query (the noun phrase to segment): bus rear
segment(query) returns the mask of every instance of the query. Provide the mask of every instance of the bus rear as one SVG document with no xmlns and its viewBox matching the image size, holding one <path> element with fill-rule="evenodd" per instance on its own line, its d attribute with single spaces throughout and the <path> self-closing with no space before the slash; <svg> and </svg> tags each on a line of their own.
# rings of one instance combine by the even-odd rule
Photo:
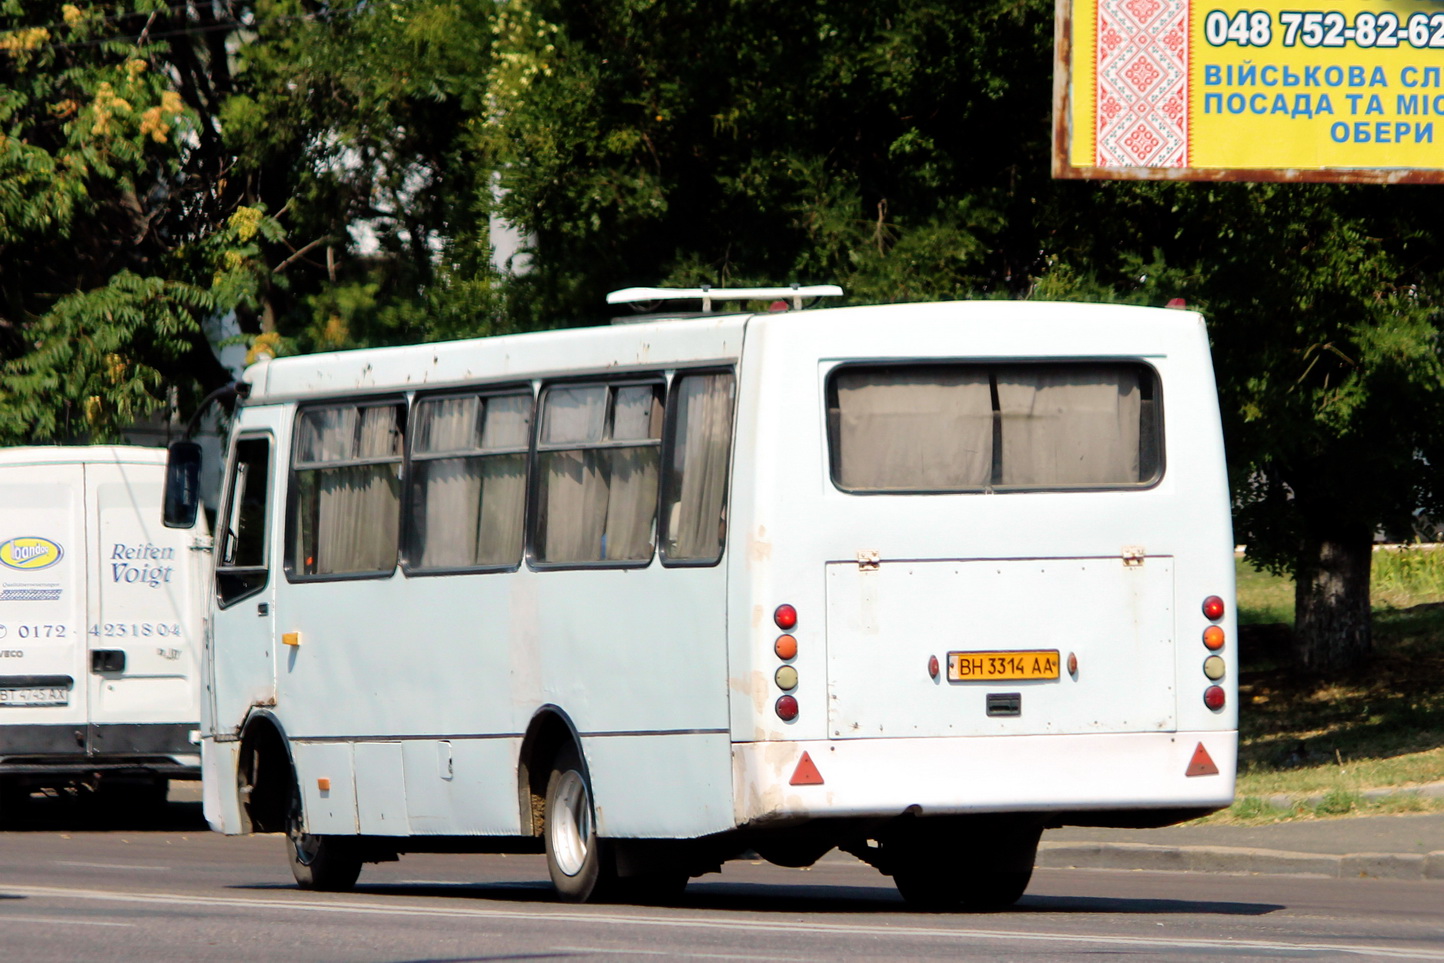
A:
<svg viewBox="0 0 1444 963">
<path fill-rule="evenodd" d="M 797 862 L 837 844 L 892 874 L 905 895 L 920 903 L 1004 905 L 1022 894 L 1042 828 L 1066 824 L 1161 826 L 1226 806 L 1232 800 L 1236 749 L 1236 642 L 1230 510 L 1217 403 L 1203 322 L 1193 313 L 1117 306 L 989 302 L 842 309 L 749 321 L 743 357 L 732 503 L 731 703 L 736 823 Z"/>
</svg>

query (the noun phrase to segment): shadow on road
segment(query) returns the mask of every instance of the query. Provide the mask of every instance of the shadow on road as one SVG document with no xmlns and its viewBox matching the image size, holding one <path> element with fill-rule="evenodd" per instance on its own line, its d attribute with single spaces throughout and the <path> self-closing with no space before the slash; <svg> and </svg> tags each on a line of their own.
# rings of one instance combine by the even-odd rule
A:
<svg viewBox="0 0 1444 963">
<path fill-rule="evenodd" d="M 86 794 L 54 797 L 35 796 L 0 813 L 0 831 L 21 832 L 190 831 L 207 829 L 200 802 L 170 801 L 160 806 L 143 808 L 109 799 L 103 794 Z"/>
<path fill-rule="evenodd" d="M 663 904 L 630 903 L 660 910 L 707 910 L 745 913 L 762 918 L 806 914 L 914 914 L 924 916 L 1015 916 L 1033 913 L 1062 914 L 1110 914 L 1124 916 L 1188 914 L 1215 916 L 1263 916 L 1286 909 L 1281 904 L 1207 900 L 1050 896 L 1026 896 L 1010 909 L 985 913 L 923 913 L 908 907 L 890 884 L 867 886 L 807 883 L 793 884 L 720 881 L 694 880 L 679 899 Z M 559 905 L 546 881 L 508 881 L 504 882 L 410 883 L 359 883 L 354 891 L 358 895 L 481 900 L 502 903 Z M 250 885 L 235 887 L 242 889 L 295 889 L 288 885 Z"/>
</svg>

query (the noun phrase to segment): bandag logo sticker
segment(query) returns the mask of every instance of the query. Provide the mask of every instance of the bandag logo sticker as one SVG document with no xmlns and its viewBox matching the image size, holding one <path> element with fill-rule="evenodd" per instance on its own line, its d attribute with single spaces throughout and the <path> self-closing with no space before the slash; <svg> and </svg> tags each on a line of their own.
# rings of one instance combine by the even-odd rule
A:
<svg viewBox="0 0 1444 963">
<path fill-rule="evenodd" d="M 46 538 L 35 536 L 19 536 L 0 543 L 0 564 L 13 569 L 24 571 L 34 571 L 47 568 L 59 562 L 63 555 L 63 549 L 59 544 Z"/>
</svg>

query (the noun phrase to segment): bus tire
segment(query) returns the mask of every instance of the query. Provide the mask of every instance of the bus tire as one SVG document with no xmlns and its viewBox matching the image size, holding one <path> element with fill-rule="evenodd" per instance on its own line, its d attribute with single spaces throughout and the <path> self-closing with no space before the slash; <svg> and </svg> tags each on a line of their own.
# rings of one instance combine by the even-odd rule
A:
<svg viewBox="0 0 1444 963">
<path fill-rule="evenodd" d="M 597 837 L 595 829 L 595 813 L 590 783 L 574 747 L 568 746 L 560 751 L 553 763 L 546 790 L 543 835 L 549 875 L 558 897 L 565 902 L 589 902 L 601 900 L 609 894 L 615 875 L 602 840 Z"/>
<path fill-rule="evenodd" d="M 1022 896 L 1030 882 L 1042 826 L 1031 822 L 997 826 L 985 821 L 984 827 L 969 834 L 974 841 L 964 849 L 939 847 L 936 840 L 918 834 L 899 845 L 891 869 L 896 888 L 909 905 L 921 910 L 939 912 L 963 909 L 974 911 L 996 911 L 1012 906 Z"/>
<path fill-rule="evenodd" d="M 289 864 L 298 888 L 305 890 L 336 892 L 347 892 L 353 888 L 363 867 L 354 840 L 346 837 L 310 834 L 303 831 L 302 804 L 298 786 L 294 790 L 286 822 L 286 841 Z"/>
</svg>

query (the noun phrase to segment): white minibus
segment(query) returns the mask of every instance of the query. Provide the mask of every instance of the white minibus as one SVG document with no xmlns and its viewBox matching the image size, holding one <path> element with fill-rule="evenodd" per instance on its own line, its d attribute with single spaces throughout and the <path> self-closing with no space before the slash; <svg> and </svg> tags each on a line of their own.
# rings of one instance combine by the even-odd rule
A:
<svg viewBox="0 0 1444 963">
<path fill-rule="evenodd" d="M 618 292 L 614 302 L 688 298 L 705 309 L 608 326 L 264 360 L 244 372 L 225 467 L 202 711 L 206 817 L 221 833 L 284 832 L 297 883 L 317 889 L 349 889 L 364 864 L 415 851 L 542 852 L 562 899 L 664 898 L 744 852 L 801 867 L 838 847 L 890 874 L 908 901 L 930 907 L 1010 905 L 1028 885 L 1041 832 L 1055 825 L 1162 826 L 1230 804 L 1237 742 L 1233 543 L 1217 398 L 1203 319 L 1190 311 L 1107 305 L 988 301 L 734 312 L 705 311 L 736 298 L 790 307 L 836 288 Z"/>
<path fill-rule="evenodd" d="M 100 789 L 151 811 L 166 800 L 169 780 L 200 778 L 198 663 L 210 563 L 210 541 L 203 518 L 182 529 L 165 527 L 161 514 L 167 453 L 162 449 L 118 446 L 0 448 L 0 815 L 9 816 L 36 791 L 67 792 Z"/>
</svg>

